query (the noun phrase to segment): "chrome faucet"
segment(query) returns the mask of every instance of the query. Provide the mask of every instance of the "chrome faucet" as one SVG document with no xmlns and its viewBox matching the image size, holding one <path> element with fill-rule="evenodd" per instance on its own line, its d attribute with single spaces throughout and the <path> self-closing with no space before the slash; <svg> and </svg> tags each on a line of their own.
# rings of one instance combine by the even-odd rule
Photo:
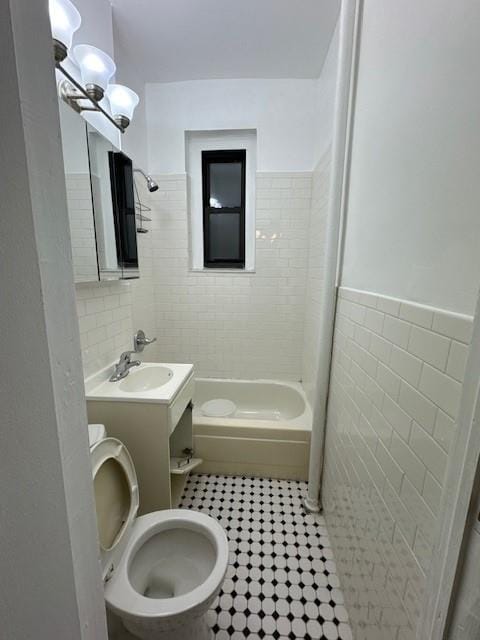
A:
<svg viewBox="0 0 480 640">
<path fill-rule="evenodd" d="M 144 331 L 139 328 L 133 339 L 134 349 L 132 350 L 123 352 L 120 357 L 119 361 L 115 366 L 114 372 L 110 378 L 110 382 L 116 382 L 124 378 L 128 375 L 130 368 L 141 365 L 141 361 L 137 360 L 131 361 L 131 354 L 143 352 L 144 347 L 156 341 L 156 338 L 150 339 L 146 338 Z"/>
<path fill-rule="evenodd" d="M 124 378 L 128 375 L 130 368 L 138 366 L 142 363 L 138 360 L 131 361 L 131 354 L 135 353 L 135 351 L 126 351 L 121 354 L 119 361 L 115 366 L 114 372 L 110 378 L 110 382 L 116 382 Z"/>
</svg>

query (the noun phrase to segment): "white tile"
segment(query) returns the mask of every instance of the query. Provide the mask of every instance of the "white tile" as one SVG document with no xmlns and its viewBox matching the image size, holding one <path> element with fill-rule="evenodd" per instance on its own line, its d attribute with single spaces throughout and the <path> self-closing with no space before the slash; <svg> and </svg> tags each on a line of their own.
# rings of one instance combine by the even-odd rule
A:
<svg viewBox="0 0 480 640">
<path fill-rule="evenodd" d="M 411 327 L 411 325 L 394 317 L 386 316 L 384 321 L 383 332 L 384 337 L 391 342 L 405 349 L 408 344 Z"/>
<path fill-rule="evenodd" d="M 389 452 L 380 441 L 378 443 L 375 455 L 384 473 L 397 493 L 400 493 L 400 488 L 402 483 L 403 473 L 402 469 L 395 461 Z"/>
<path fill-rule="evenodd" d="M 426 470 L 425 466 L 422 462 L 413 452 L 405 442 L 394 433 L 393 432 L 391 443 L 389 449 L 391 454 L 399 466 L 405 473 L 410 481 L 420 493 L 423 489 Z"/>
<path fill-rule="evenodd" d="M 430 567 L 432 555 L 432 548 L 423 535 L 420 529 L 417 529 L 413 550 L 421 565 L 424 571 L 427 573 Z"/>
<path fill-rule="evenodd" d="M 366 327 L 375 333 L 381 335 L 382 333 L 384 319 L 384 315 L 380 312 L 370 308 L 366 310 L 365 316 L 364 323 Z"/>
<path fill-rule="evenodd" d="M 435 518 L 427 504 L 419 493 L 406 477 L 404 477 L 400 497 L 402 501 L 411 514 L 414 520 L 420 528 L 424 536 L 431 542 L 434 534 L 435 526 Z"/>
<path fill-rule="evenodd" d="M 384 363 L 388 364 L 390 360 L 390 356 L 392 347 L 391 343 L 383 338 L 372 333 L 370 345 L 370 353 L 376 358 Z"/>
<path fill-rule="evenodd" d="M 381 412 L 375 407 L 374 407 L 371 414 L 370 419 L 371 424 L 376 433 L 378 437 L 388 449 L 392 433 L 392 428 L 390 424 Z"/>
<path fill-rule="evenodd" d="M 385 417 L 399 435 L 406 441 L 408 441 L 412 421 L 409 415 L 404 412 L 390 397 L 386 395 L 383 402 L 382 412 Z"/>
<path fill-rule="evenodd" d="M 459 342 L 452 341 L 446 370 L 447 374 L 456 379 L 457 381 L 462 382 L 464 378 L 466 364 L 468 353 L 468 346 Z"/>
<path fill-rule="evenodd" d="M 398 375 L 397 375 L 388 368 L 381 363 L 378 363 L 376 379 L 380 387 L 394 399 L 397 400 L 400 388 L 400 379 Z"/>
<path fill-rule="evenodd" d="M 442 484 L 444 477 L 447 461 L 447 454 L 430 435 L 415 422 L 413 424 L 409 443 L 412 449 L 423 462 L 427 468 L 433 475 L 440 484 Z"/>
<path fill-rule="evenodd" d="M 392 347 L 389 364 L 390 368 L 410 384 L 416 387 L 419 383 L 422 365 L 422 361 L 420 359 L 413 356 L 406 351 L 395 346 Z"/>
<path fill-rule="evenodd" d="M 448 454 L 455 432 L 455 421 L 441 410 L 438 410 L 433 435 L 435 439 Z"/>
<path fill-rule="evenodd" d="M 442 492 L 442 488 L 439 482 L 435 479 L 431 473 L 427 471 L 425 478 L 425 481 L 422 493 L 423 497 L 431 509 L 434 514 L 438 514 Z"/>
<path fill-rule="evenodd" d="M 434 404 L 410 385 L 402 381 L 400 391 L 399 400 L 399 404 L 407 414 L 421 424 L 429 433 L 433 433 L 437 409 Z"/>
<path fill-rule="evenodd" d="M 426 362 L 443 371 L 446 366 L 450 345 L 450 340 L 446 337 L 425 329 L 417 327 L 412 327 L 410 338 L 408 345 L 408 351 Z"/>
<path fill-rule="evenodd" d="M 473 325 L 473 320 L 470 316 L 466 316 L 445 312 L 439 311 L 434 314 L 433 326 L 432 326 L 433 330 L 464 343 L 469 344 L 471 340 Z"/>
<path fill-rule="evenodd" d="M 402 302 L 400 309 L 399 317 L 409 322 L 426 328 L 431 328 L 433 321 L 433 310 L 423 306 Z"/>
<path fill-rule="evenodd" d="M 461 389 L 461 385 L 450 377 L 427 365 L 424 365 L 419 386 L 419 390 L 453 418 L 456 418 L 458 411 L 460 401 Z"/>
<path fill-rule="evenodd" d="M 393 298 L 389 298 L 384 296 L 378 296 L 377 305 L 378 310 L 390 315 L 394 316 L 398 316 L 400 312 L 400 306 L 401 304 L 399 300 Z"/>
</svg>

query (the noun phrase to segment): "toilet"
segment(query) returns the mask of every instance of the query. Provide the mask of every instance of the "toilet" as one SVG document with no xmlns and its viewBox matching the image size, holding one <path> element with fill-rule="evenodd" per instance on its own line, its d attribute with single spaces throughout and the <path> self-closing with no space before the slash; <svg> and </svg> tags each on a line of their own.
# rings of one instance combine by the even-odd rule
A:
<svg viewBox="0 0 480 640">
<path fill-rule="evenodd" d="M 194 511 L 178 509 L 159 511 L 137 517 L 139 502 L 138 483 L 132 459 L 124 444 L 115 438 L 106 437 L 100 425 L 89 427 L 90 447 L 106 606 L 122 621 L 125 628 L 133 635 L 143 640 L 209 640 L 213 635 L 206 622 L 205 615 L 220 590 L 227 569 L 229 548 L 226 535 L 220 524 L 207 515 Z"/>
</svg>

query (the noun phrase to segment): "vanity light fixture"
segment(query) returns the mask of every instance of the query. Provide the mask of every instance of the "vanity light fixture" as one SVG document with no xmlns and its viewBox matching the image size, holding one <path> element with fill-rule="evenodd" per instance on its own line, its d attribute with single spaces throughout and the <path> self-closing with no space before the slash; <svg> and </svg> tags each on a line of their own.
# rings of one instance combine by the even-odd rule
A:
<svg viewBox="0 0 480 640">
<path fill-rule="evenodd" d="M 103 99 L 109 81 L 116 71 L 116 66 L 112 59 L 103 51 L 93 46 L 85 44 L 81 44 L 74 47 L 73 53 L 80 70 L 83 85 L 88 96 L 98 102 Z"/>
<path fill-rule="evenodd" d="M 135 109 L 139 102 L 139 97 L 134 91 L 123 85 L 117 84 L 110 84 L 107 89 L 106 92 L 110 105 L 111 114 L 116 123 L 125 128 L 130 124 Z"/>
<path fill-rule="evenodd" d="M 49 11 L 53 41 L 54 53 L 56 62 L 62 62 L 67 56 L 72 43 L 73 34 L 80 27 L 81 21 L 81 17 L 79 12 L 70 0 L 49 0 Z"/>
<path fill-rule="evenodd" d="M 77 73 L 67 71 L 61 64 L 67 57 L 72 44 L 73 35 L 81 25 L 81 15 L 70 0 L 49 0 L 49 11 L 53 42 L 54 56 L 56 69 L 66 78 L 58 84 L 60 97 L 76 111 L 81 114 L 86 111 L 99 112 L 113 124 L 122 134 L 131 122 L 134 110 L 139 101 L 138 95 L 127 87 L 115 84 L 109 85 L 109 81 L 116 71 L 116 66 L 113 60 L 103 51 L 91 45 L 85 44 L 80 44 L 74 47 L 73 56 L 69 59 L 73 64 L 76 62 L 80 72 L 81 82 L 77 81 Z M 106 92 L 111 106 L 111 114 L 100 103 L 104 97 Z"/>
</svg>

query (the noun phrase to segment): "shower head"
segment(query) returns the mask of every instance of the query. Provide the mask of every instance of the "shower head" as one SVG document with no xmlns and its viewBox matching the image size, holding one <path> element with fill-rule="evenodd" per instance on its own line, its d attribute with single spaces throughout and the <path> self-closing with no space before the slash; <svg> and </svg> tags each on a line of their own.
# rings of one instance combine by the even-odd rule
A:
<svg viewBox="0 0 480 640">
<path fill-rule="evenodd" d="M 147 185 L 148 189 L 150 192 L 154 192 L 158 190 L 158 184 L 149 176 L 147 176 Z"/>
<path fill-rule="evenodd" d="M 134 171 L 142 174 L 146 181 L 149 192 L 154 192 L 158 190 L 158 185 L 152 177 L 144 172 L 142 169 L 138 168 L 134 168 Z"/>
</svg>

